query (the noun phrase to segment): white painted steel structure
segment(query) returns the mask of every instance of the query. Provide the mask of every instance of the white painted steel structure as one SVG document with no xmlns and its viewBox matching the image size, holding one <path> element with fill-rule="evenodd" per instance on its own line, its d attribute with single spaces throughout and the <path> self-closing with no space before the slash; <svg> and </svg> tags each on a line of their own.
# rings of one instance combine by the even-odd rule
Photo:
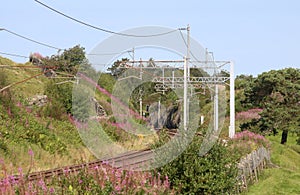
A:
<svg viewBox="0 0 300 195">
<path fill-rule="evenodd" d="M 188 118 L 189 118 L 188 113 L 189 102 L 188 91 L 189 88 L 201 88 L 210 87 L 214 93 L 213 99 L 214 101 L 214 130 L 217 131 L 219 127 L 219 121 L 218 123 L 219 115 L 219 109 L 218 105 L 219 101 L 218 94 L 219 91 L 218 86 L 221 85 L 229 85 L 230 89 L 230 116 L 229 137 L 233 139 L 235 132 L 235 108 L 234 77 L 234 63 L 231 61 L 197 61 L 189 62 L 194 64 L 193 68 L 199 69 L 206 70 L 212 69 L 215 74 L 208 76 L 190 77 L 190 67 L 187 59 L 185 56 L 184 60 L 178 60 L 168 61 L 164 60 L 158 61 L 152 61 L 156 66 L 154 67 L 150 66 L 141 66 L 141 64 L 146 64 L 150 61 L 130 61 L 122 68 L 127 69 L 135 69 L 136 71 L 140 71 L 139 78 L 142 79 L 142 75 L 148 71 L 161 70 L 161 75 L 157 76 L 157 75 L 152 78 L 152 82 L 156 83 L 155 87 L 157 91 L 160 91 L 164 93 L 167 89 L 183 88 L 183 120 L 184 130 L 187 130 Z M 175 76 L 174 71 L 177 70 L 183 70 L 183 76 Z M 165 71 L 167 70 L 172 71 L 172 76 L 165 76 Z M 226 71 L 224 68 L 225 64 L 230 66 L 230 70 Z M 223 71 L 229 74 L 229 76 L 218 74 Z M 208 66 L 209 63 L 213 66 Z"/>
</svg>

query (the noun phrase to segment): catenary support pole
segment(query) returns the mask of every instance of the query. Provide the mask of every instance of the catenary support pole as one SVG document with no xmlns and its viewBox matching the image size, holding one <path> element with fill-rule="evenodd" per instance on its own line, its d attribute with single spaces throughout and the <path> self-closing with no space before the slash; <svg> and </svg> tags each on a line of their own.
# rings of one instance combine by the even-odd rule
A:
<svg viewBox="0 0 300 195">
<path fill-rule="evenodd" d="M 188 23 L 187 28 L 187 57 L 186 55 L 187 61 L 187 77 L 190 78 L 190 70 L 189 66 L 190 56 L 190 27 Z"/>
<path fill-rule="evenodd" d="M 235 133 L 235 95 L 234 74 L 234 64 L 231 60 L 230 65 L 230 120 L 229 133 L 229 137 L 232 138 L 234 137 Z"/>
<path fill-rule="evenodd" d="M 219 108 L 218 103 L 219 105 L 218 97 L 219 93 L 218 92 L 218 84 L 215 84 L 214 102 L 214 131 L 218 131 L 219 127 Z"/>
<path fill-rule="evenodd" d="M 187 89 L 188 91 L 187 82 L 187 59 L 185 56 L 184 61 L 184 88 L 183 86 L 184 90 L 184 97 L 183 95 L 184 107 L 183 105 L 184 109 L 184 111 L 183 115 L 184 114 L 183 118 L 184 120 L 183 119 L 184 126 L 184 130 L 187 131 L 187 105 L 188 107 L 187 102 L 187 91 L 188 93 Z"/>
<path fill-rule="evenodd" d="M 160 125 L 161 110 L 161 103 L 159 98 L 158 105 L 158 115 L 157 119 L 158 123 L 157 121 L 158 127 L 159 129 L 163 127 L 161 126 Z"/>
</svg>

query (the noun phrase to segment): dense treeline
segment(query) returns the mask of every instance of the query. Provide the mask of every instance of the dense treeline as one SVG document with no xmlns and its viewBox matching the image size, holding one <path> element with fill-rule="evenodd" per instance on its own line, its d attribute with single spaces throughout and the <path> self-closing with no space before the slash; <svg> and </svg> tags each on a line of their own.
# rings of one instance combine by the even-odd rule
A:
<svg viewBox="0 0 300 195">
<path fill-rule="evenodd" d="M 252 108 L 260 108 L 264 109 L 259 113 L 261 117 L 252 120 L 252 121 L 242 124 L 241 128 L 263 133 L 271 133 L 276 134 L 282 131 L 282 136 L 281 143 L 283 144 L 287 142 L 287 138 L 288 132 L 296 134 L 300 137 L 300 69 L 292 68 L 288 68 L 280 70 L 272 70 L 261 74 L 256 77 L 242 75 L 237 77 L 236 81 L 237 93 L 241 94 L 238 98 L 237 105 L 247 109 Z M 242 110 L 239 106 L 236 108 Z M 300 139 L 298 139 L 298 143 L 300 144 Z"/>
</svg>

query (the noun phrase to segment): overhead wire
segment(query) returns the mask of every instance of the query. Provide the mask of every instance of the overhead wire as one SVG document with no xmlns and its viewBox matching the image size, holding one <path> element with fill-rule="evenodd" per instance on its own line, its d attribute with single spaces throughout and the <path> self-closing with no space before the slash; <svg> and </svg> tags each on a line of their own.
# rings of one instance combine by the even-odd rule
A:
<svg viewBox="0 0 300 195">
<path fill-rule="evenodd" d="M 182 30 L 179 30 L 181 37 L 186 47 L 188 47 L 188 45 L 184 37 L 182 32 L 180 31 Z M 188 52 L 190 53 L 195 60 L 199 61 L 201 60 L 198 60 L 196 56 L 192 53 L 193 52 L 189 50 Z"/>
<path fill-rule="evenodd" d="M 2 52 L 0 52 L 0 54 L 10 56 L 24 58 L 30 58 L 27 56 L 17 54 Z"/>
<path fill-rule="evenodd" d="M 100 31 L 108 33 L 122 36 L 133 37 L 153 37 L 166 35 L 177 31 L 180 29 L 176 29 L 169 31 L 161 33 L 145 35 L 141 35 L 131 34 L 121 33 L 106 29 L 93 25 L 83 21 L 70 16 L 49 6 L 44 3 L 43 3 L 38 0 L 33 0 L 37 3 L 38 3 L 43 6 L 52 11 L 69 19 L 86 26 Z"/>
<path fill-rule="evenodd" d="M 93 53 L 87 54 L 85 55 L 94 56 L 104 56 L 109 55 L 107 56 L 111 55 L 114 55 L 123 54 L 119 52 L 120 53 L 114 52 L 116 53 Z"/>
<path fill-rule="evenodd" d="M 111 55 L 114 55 L 123 54 L 119 52 L 118 53 L 116 52 L 114 53 L 95 53 L 85 54 L 88 56 L 104 56 L 109 55 L 107 56 Z M 4 52 L 0 52 L 0 54 L 10 56 L 23 58 L 27 58 L 27 59 L 30 57 L 18 54 Z"/>
<path fill-rule="evenodd" d="M 184 37 L 182 31 L 181 33 L 181 29 L 179 30 L 180 32 L 180 34 L 183 41 L 186 46 L 187 48 L 188 46 L 188 45 Z M 189 54 L 193 55 L 192 56 L 196 61 L 196 62 L 200 62 L 202 60 L 200 60 L 194 55 L 192 51 L 189 51 Z M 195 66 L 196 66 L 195 63 L 195 62 L 191 61 L 190 62 Z M 213 60 L 214 62 L 214 59 Z"/>
<path fill-rule="evenodd" d="M 161 36 L 169 34 L 175 32 L 179 30 L 180 33 L 184 41 L 186 46 L 187 46 L 187 44 L 183 36 L 181 30 L 183 29 L 178 28 L 173 30 L 161 33 L 156 34 L 142 35 L 132 34 L 120 33 L 102 28 L 92 25 L 82 21 L 70 16 L 63 13 L 41 2 L 37 0 L 34 0 L 34 1 L 47 8 L 54 12 L 55 12 L 65 17 L 81 24 L 97 30 L 99 30 L 108 33 L 122 36 L 133 37 L 150 37 Z M 40 45 L 60 51 L 62 49 L 45 43 L 38 41 L 35 40 L 19 34 L 7 29 L 3 28 L 0 29 L 21 38 Z M 13 56 L 18 57 L 29 58 L 29 57 L 21 55 L 8 53 L 2 52 L 0 52 L 0 54 Z M 101 53 L 99 54 L 87 54 L 90 55 L 115 55 L 120 53 Z M 191 53 L 193 52 L 190 52 L 192 56 L 196 59 L 198 59 Z"/>
<path fill-rule="evenodd" d="M 54 49 L 59 51 L 63 49 L 56 47 L 55 47 L 45 43 L 40 42 L 24 36 L 14 32 L 4 28 L 2 30 L 14 35 L 26 40 L 31 41 L 29 42 L 33 42 L 40 45 L 46 46 L 46 47 Z"/>
</svg>

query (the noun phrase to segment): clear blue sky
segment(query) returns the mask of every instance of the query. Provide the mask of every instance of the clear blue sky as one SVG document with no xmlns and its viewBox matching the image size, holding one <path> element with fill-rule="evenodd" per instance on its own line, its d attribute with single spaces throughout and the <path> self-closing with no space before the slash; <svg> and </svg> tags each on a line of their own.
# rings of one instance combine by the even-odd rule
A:
<svg viewBox="0 0 300 195">
<path fill-rule="evenodd" d="M 78 19 L 82 20 L 97 26 L 118 32 L 135 27 L 154 25 L 173 28 L 184 27 L 189 23 L 191 27 L 191 36 L 203 46 L 213 52 L 216 60 L 233 60 L 235 64 L 235 74 L 249 74 L 256 75 L 265 71 L 290 67 L 300 68 L 300 1 L 296 0 L 207 0 L 186 0 L 182 1 L 166 0 L 139 1 L 135 0 L 120 1 L 116 0 L 101 1 L 95 0 L 76 1 L 42 0 L 40 1 Z M 43 7 L 32 0 L 9 0 L 1 2 L 0 21 L 0 28 L 4 28 L 33 39 L 42 42 L 61 48 L 69 48 L 79 44 L 86 48 L 87 52 L 91 51 L 98 43 L 111 35 L 95 30 L 74 22 Z M 0 52 L 14 53 L 27 56 L 32 52 L 39 52 L 43 55 L 50 55 L 56 53 L 56 51 L 27 41 L 0 30 Z M 8 57 L 18 62 L 24 62 L 25 59 Z"/>
</svg>

